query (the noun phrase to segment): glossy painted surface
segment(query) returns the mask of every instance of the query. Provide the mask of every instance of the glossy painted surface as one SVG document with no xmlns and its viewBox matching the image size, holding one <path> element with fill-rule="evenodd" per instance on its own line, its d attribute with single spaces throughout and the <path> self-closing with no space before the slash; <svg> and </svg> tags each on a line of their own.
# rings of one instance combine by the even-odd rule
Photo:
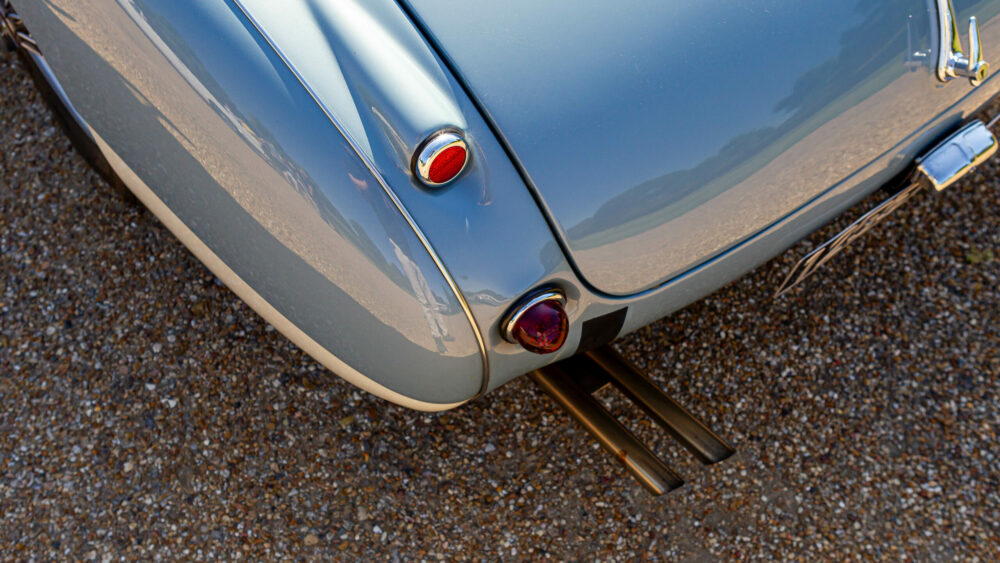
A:
<svg viewBox="0 0 1000 563">
<path fill-rule="evenodd" d="M 894 149 L 872 157 L 851 176 L 749 238 L 652 289 L 623 298 L 594 291 L 578 277 L 528 187 L 472 101 L 398 4 L 388 0 L 284 0 L 279 8 L 259 0 L 189 0 L 21 0 L 20 9 L 74 103 L 101 138 L 198 237 L 256 293 L 320 346 L 369 378 L 405 396 L 433 403 L 459 402 L 474 397 L 485 382 L 491 390 L 530 370 L 576 353 L 584 320 L 628 308 L 622 333 L 635 330 L 707 294 L 783 250 L 875 189 L 897 169 L 958 123 L 996 91 L 995 79 L 973 91 L 958 82 L 945 87 L 967 97 L 938 114 L 924 130 L 892 126 L 925 100 L 918 98 L 877 118 L 894 135 Z M 566 293 L 570 332 L 564 346 L 556 353 L 540 357 L 502 339 L 499 326 L 506 312 L 526 293 L 547 285 Z M 409 158 L 426 134 L 449 125 L 465 130 L 473 154 L 467 169 L 453 184 L 429 190 L 411 175 Z M 432 249 L 461 293 L 484 340 L 490 375 L 486 380 L 474 332 L 456 294 L 426 248 Z M 776 185 L 802 174 L 790 148 L 770 164 Z M 982 27 L 987 58 L 998 36 L 992 23 Z M 817 151 L 809 163 L 818 172 L 832 157 Z M 567 105 L 584 94 L 557 90 Z M 910 75 L 923 82 L 929 71 L 921 67 Z M 421 236 L 406 222 L 412 218 Z"/>
<path fill-rule="evenodd" d="M 477 395 L 483 378 L 481 354 L 459 303 L 419 241 L 360 160 L 274 53 L 258 38 L 238 11 L 223 2 L 115 1 L 73 1 L 26 5 L 21 9 L 79 112 L 194 233 L 281 313 L 362 374 L 376 374 L 382 384 L 406 396 L 433 403 L 454 403 Z"/>
<path fill-rule="evenodd" d="M 434 0 L 407 0 L 431 36 L 441 45 L 510 146 L 542 200 L 580 273 L 599 291 L 622 296 L 653 287 L 726 250 L 799 209 L 842 181 L 864 188 L 872 178 L 854 173 L 884 155 L 900 156 L 897 169 L 911 156 L 898 143 L 912 132 L 923 130 L 973 89 L 965 79 L 940 87 L 930 55 L 918 61 L 911 54 L 931 50 L 935 23 L 934 3 L 924 0 L 803 2 L 788 0 L 677 2 L 576 2 L 571 5 L 529 0 L 465 2 L 462 9 Z M 1000 52 L 996 0 L 973 2 L 955 1 L 961 23 L 976 14 L 982 29 L 985 56 Z"/>
<path fill-rule="evenodd" d="M 286 0 L 279 5 L 261 0 L 239 0 L 241 4 L 278 48 L 323 106 L 392 189 L 437 250 L 467 300 L 486 341 L 491 389 L 548 361 L 503 340 L 498 326 L 503 315 L 524 293 L 546 282 L 569 286 L 573 295 L 579 295 L 579 284 L 530 193 L 481 116 L 401 8 L 392 0 Z M 447 127 L 464 129 L 472 152 L 468 166 L 458 179 L 442 188 L 427 189 L 410 172 L 410 157 L 428 133 Z M 575 306 L 569 312 L 572 318 L 589 313 Z"/>
</svg>

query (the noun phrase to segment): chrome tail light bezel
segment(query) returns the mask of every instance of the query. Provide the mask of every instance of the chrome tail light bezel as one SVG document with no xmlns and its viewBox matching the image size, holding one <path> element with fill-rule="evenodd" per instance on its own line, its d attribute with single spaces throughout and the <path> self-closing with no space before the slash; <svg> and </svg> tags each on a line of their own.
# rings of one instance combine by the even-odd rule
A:
<svg viewBox="0 0 1000 563">
<path fill-rule="evenodd" d="M 414 175 L 422 184 L 428 187 L 437 188 L 450 184 L 460 177 L 467 167 L 471 157 L 471 152 L 464 134 L 460 129 L 448 127 L 438 130 L 427 137 L 418 147 L 414 154 L 411 168 Z M 432 169 L 436 159 L 450 149 L 457 147 L 463 149 L 465 157 L 457 171 L 446 179 L 436 182 L 432 177 Z"/>
</svg>

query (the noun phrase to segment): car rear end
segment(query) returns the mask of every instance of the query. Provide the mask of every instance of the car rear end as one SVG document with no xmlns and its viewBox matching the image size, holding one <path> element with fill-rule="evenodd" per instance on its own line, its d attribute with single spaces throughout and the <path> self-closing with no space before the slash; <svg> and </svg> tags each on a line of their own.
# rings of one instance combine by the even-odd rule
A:
<svg viewBox="0 0 1000 563">
<path fill-rule="evenodd" d="M 52 69 L 109 159 L 157 206 L 206 247 L 199 256 L 268 319 L 336 373 L 390 400 L 428 411 L 456 406 L 535 369 L 599 346 L 685 306 L 766 261 L 912 167 L 914 158 L 965 122 L 996 93 L 1000 81 L 940 77 L 940 3 L 914 0 L 867 4 L 755 2 L 573 4 L 466 2 L 461 8 L 430 1 L 245 0 L 184 4 L 163 1 L 53 0 L 20 8 Z M 422 180 L 416 162 L 428 139 L 440 131 L 458 132 L 469 153 L 458 175 L 439 185 Z M 542 295 L 566 317 L 559 347 L 532 349 L 512 334 L 515 318 Z M 958 2 L 955 22 L 977 15 L 984 57 L 1000 52 L 1000 1 Z"/>
</svg>

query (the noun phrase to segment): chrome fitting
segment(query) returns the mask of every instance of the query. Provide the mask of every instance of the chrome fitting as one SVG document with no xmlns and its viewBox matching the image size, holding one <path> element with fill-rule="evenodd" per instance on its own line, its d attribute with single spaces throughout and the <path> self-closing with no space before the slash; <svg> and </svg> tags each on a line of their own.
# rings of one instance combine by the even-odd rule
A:
<svg viewBox="0 0 1000 563">
<path fill-rule="evenodd" d="M 518 342 L 514 335 L 514 328 L 521 317 L 531 308 L 540 303 L 547 301 L 556 301 L 561 307 L 565 307 L 567 301 L 565 295 L 561 290 L 554 288 L 546 288 L 535 294 L 530 294 L 510 311 L 509 311 L 500 325 L 500 332 L 503 339 L 511 343 L 517 344 Z"/>
</svg>

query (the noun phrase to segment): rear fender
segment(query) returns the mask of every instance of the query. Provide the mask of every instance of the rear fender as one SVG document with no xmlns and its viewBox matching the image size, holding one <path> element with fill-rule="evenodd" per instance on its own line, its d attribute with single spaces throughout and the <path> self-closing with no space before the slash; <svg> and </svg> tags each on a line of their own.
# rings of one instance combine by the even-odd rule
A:
<svg viewBox="0 0 1000 563">
<path fill-rule="evenodd" d="M 477 395 L 485 385 L 484 350 L 474 321 L 450 276 L 398 201 L 240 10 L 224 2 L 56 0 L 19 7 L 55 75 L 119 175 L 138 195 L 216 274 L 278 328 L 339 375 L 380 396 L 411 407 L 429 410 L 452 407 Z"/>
</svg>

